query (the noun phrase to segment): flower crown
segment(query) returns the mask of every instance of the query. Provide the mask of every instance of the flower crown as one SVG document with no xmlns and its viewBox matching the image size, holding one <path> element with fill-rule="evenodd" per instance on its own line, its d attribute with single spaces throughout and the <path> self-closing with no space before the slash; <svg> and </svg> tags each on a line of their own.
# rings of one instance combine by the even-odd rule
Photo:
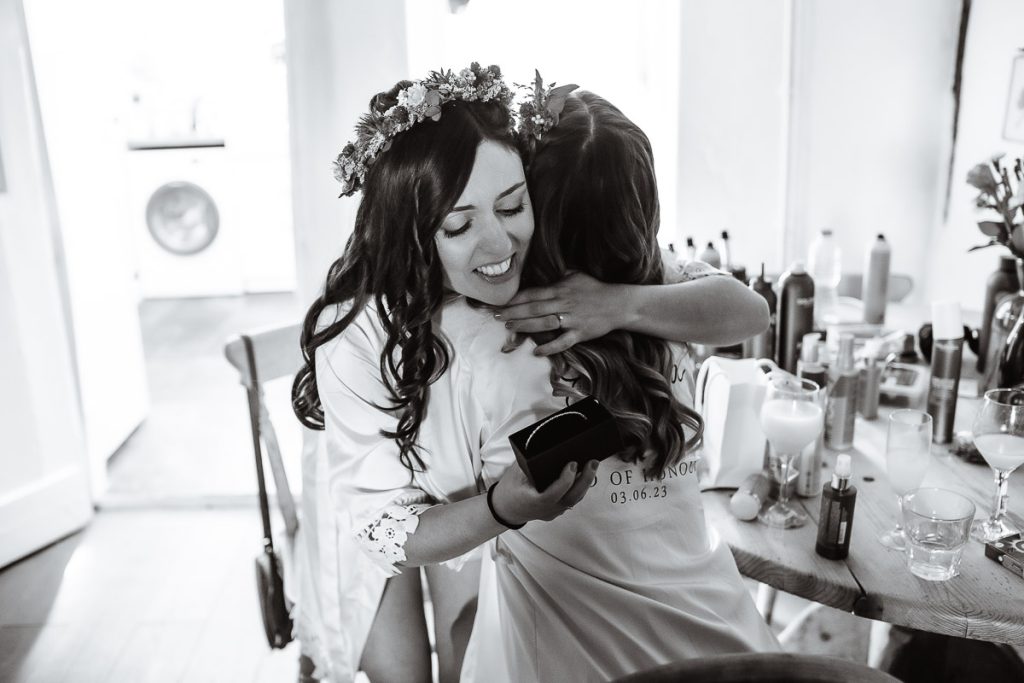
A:
<svg viewBox="0 0 1024 683">
<path fill-rule="evenodd" d="M 560 116 L 570 93 L 580 87 L 575 84 L 568 84 L 556 87 L 554 82 L 545 88 L 539 71 L 535 70 L 535 78 L 532 85 L 517 85 L 521 89 L 532 91 L 532 97 L 519 105 L 519 133 L 521 140 L 532 148 L 544 135 L 558 124 Z"/>
<path fill-rule="evenodd" d="M 427 119 L 439 121 L 444 104 L 455 101 L 478 102 L 496 101 L 508 108 L 513 100 L 511 91 L 502 79 L 500 68 L 494 64 L 483 69 L 476 61 L 458 73 L 447 70 L 431 72 L 426 79 L 414 82 L 398 91 L 396 103 L 381 112 L 372 107 L 370 113 L 362 116 L 356 128 L 357 139 L 347 144 L 334 162 L 334 176 L 343 186 L 341 196 L 350 196 L 362 188 L 368 170 L 380 154 L 388 150 L 396 136 Z"/>
</svg>

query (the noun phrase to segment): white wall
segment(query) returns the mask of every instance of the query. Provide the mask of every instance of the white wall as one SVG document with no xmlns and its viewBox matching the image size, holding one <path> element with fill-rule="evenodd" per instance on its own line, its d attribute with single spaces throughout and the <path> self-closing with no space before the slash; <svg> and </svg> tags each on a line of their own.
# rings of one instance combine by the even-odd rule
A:
<svg viewBox="0 0 1024 683">
<path fill-rule="evenodd" d="M 459 14 L 450 13 L 448 0 L 408 0 L 409 76 L 417 78 L 438 67 L 461 68 L 473 61 L 500 66 L 508 83 L 532 84 L 535 69 L 539 69 L 545 82 L 574 83 L 611 101 L 644 130 L 652 142 L 660 190 L 662 242 L 673 241 L 678 219 L 675 192 L 679 128 L 677 122 L 680 37 L 678 33 L 680 6 L 676 0 L 648 0 L 639 3 L 620 0 L 562 0 L 556 3 L 543 0 L 472 0 Z"/>
<path fill-rule="evenodd" d="M 680 23 L 679 124 L 678 181 L 679 231 L 673 241 L 684 244 L 686 235 L 694 235 L 699 251 L 708 240 L 716 240 L 723 229 L 728 229 L 733 243 L 734 261 L 745 266 L 751 275 L 764 259 L 770 272 L 779 270 L 784 215 L 789 67 L 789 2 L 785 0 L 730 0 L 724 1 L 688 0 L 682 4 Z"/>
<path fill-rule="evenodd" d="M 833 2 L 794 0 L 793 73 L 789 210 L 786 261 L 804 257 L 811 238 L 820 227 L 833 227 L 843 253 L 844 271 L 862 271 L 865 250 L 877 232 L 884 232 L 893 247 L 892 271 L 908 273 L 915 279 L 915 294 L 925 297 L 927 272 L 922 254 L 934 237 L 948 156 L 952 110 L 952 88 L 960 7 L 960 0 L 865 0 Z"/>
<path fill-rule="evenodd" d="M 124 138 L 114 112 L 125 83 L 125 65 L 115 43 L 104 41 L 82 28 L 97 24 L 96 7 L 62 0 L 30 0 L 26 10 L 45 137 L 47 141 L 56 207 L 65 251 L 74 343 L 88 451 L 90 455 L 95 493 L 100 496 L 105 486 L 105 466 L 108 459 L 145 417 L 148 410 L 148 395 L 125 205 Z"/>
<path fill-rule="evenodd" d="M 933 298 L 959 298 L 964 306 L 978 310 L 982 308 L 986 277 L 997 267 L 999 254 L 1007 251 L 998 247 L 968 254 L 967 248 L 987 241 L 977 228 L 977 220 L 991 220 L 991 214 L 976 211 L 973 204 L 977 192 L 965 183 L 966 174 L 971 167 L 989 158 L 994 152 L 1001 151 L 1012 157 L 1024 155 L 1024 144 L 1003 139 L 1002 134 L 1013 59 L 1024 46 L 1024 3 L 1017 0 L 975 0 L 972 5 L 964 62 L 959 131 L 950 190 L 950 207 L 948 220 L 936 229 L 931 244 L 929 263 L 932 275 L 930 292 Z"/>
<path fill-rule="evenodd" d="M 298 290 L 304 306 L 322 289 L 328 267 L 341 254 L 352 227 L 360 196 L 338 199 L 340 186 L 333 178 L 332 162 L 352 136 L 356 120 L 366 109 L 371 96 L 407 76 L 404 0 L 380 0 L 370 3 L 347 0 L 343 2 L 289 2 L 285 4 L 293 212 Z"/>
<path fill-rule="evenodd" d="M 0 567 L 83 525 L 91 516 L 87 461 L 72 351 L 66 289 L 62 280 L 62 252 L 23 13 L 20 0 L 0 0 L 0 137 L 2 141 L 5 187 L 0 189 L 0 420 Z"/>
</svg>

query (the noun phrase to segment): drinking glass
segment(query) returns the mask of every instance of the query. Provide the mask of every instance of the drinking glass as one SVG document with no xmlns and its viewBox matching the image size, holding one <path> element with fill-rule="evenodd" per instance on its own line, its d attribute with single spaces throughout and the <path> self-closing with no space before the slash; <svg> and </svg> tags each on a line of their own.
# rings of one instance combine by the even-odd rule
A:
<svg viewBox="0 0 1024 683">
<path fill-rule="evenodd" d="M 914 575 L 927 580 L 942 581 L 958 576 L 963 550 L 969 537 L 971 525 L 975 511 L 975 504 L 964 496 L 949 490 L 934 488 L 920 488 L 902 496 L 902 512 L 906 536 L 907 566 Z"/>
<path fill-rule="evenodd" d="M 924 412 L 915 410 L 896 410 L 889 416 L 886 446 L 886 465 L 890 487 L 895 494 L 899 505 L 903 495 L 920 486 L 929 467 L 933 424 L 931 416 Z M 895 527 L 887 530 L 878 536 L 879 542 L 886 547 L 895 550 L 904 550 L 906 546 L 906 538 L 901 524 L 902 513 L 898 512 Z"/>
<path fill-rule="evenodd" d="M 807 515 L 789 503 L 790 486 L 784 485 L 789 482 L 792 459 L 818 437 L 823 427 L 823 411 L 819 404 L 820 387 L 812 381 L 801 379 L 783 371 L 776 371 L 768 374 L 768 384 L 760 415 L 760 422 L 765 435 L 778 455 L 780 470 L 779 496 L 777 502 L 760 513 L 759 519 L 770 526 L 778 528 L 800 527 L 807 522 Z"/>
<path fill-rule="evenodd" d="M 996 490 L 992 514 L 989 518 L 975 522 L 971 531 L 971 537 L 982 542 L 993 541 L 1019 531 L 1006 516 L 1008 494 L 1007 483 L 1010 474 L 1024 462 L 1024 388 L 1011 389 L 997 389 L 986 392 L 982 406 L 973 423 L 975 445 L 995 473 Z"/>
</svg>

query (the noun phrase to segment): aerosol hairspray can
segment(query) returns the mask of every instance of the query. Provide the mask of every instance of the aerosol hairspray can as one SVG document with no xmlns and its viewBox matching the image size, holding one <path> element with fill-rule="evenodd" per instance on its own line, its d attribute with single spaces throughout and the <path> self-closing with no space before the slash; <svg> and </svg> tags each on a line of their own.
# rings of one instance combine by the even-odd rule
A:
<svg viewBox="0 0 1024 683">
<path fill-rule="evenodd" d="M 933 345 L 931 363 L 931 375 L 927 400 L 927 411 L 933 420 L 933 441 L 938 444 L 946 444 L 951 442 L 952 438 L 961 369 L 963 337 L 963 328 L 959 301 L 939 301 L 932 304 L 932 313 Z"/>
<path fill-rule="evenodd" d="M 862 283 L 862 289 L 863 315 L 865 323 L 874 324 L 884 323 L 888 294 L 888 285 L 891 253 L 891 249 L 883 234 L 879 233 L 869 249 L 866 260 Z"/>
<path fill-rule="evenodd" d="M 742 349 L 743 358 L 770 359 L 775 359 L 775 331 L 777 320 L 777 300 L 770 281 L 765 277 L 765 265 L 761 263 L 761 274 L 757 277 L 751 279 L 749 285 L 752 290 L 763 297 L 768 304 L 770 316 L 769 328 L 762 333 L 749 338 L 743 342 Z"/>
<path fill-rule="evenodd" d="M 814 322 L 814 283 L 811 277 L 805 270 L 803 262 L 797 260 L 780 279 L 780 298 L 778 316 L 776 352 L 778 365 L 790 373 L 796 373 L 800 344 L 804 335 L 812 331 Z"/>
</svg>

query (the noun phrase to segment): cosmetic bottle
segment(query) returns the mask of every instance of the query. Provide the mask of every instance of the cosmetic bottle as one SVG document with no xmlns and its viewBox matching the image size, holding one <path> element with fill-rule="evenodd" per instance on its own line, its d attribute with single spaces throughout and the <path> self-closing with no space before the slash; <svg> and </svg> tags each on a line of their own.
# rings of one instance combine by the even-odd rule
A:
<svg viewBox="0 0 1024 683">
<path fill-rule="evenodd" d="M 819 329 L 825 329 L 827 325 L 836 322 L 838 313 L 838 286 L 840 282 L 842 261 L 840 249 L 831 229 L 822 229 L 812 242 L 808 251 L 808 269 L 815 283 L 814 320 Z"/>
<path fill-rule="evenodd" d="M 693 237 L 686 237 L 686 252 L 687 260 L 690 261 L 696 260 L 696 249 Z"/>
<path fill-rule="evenodd" d="M 997 302 L 1002 294 L 1018 291 L 1018 285 L 1015 265 L 1016 259 L 1010 255 L 1001 255 L 998 269 L 991 274 L 987 279 L 979 341 L 979 349 L 976 369 L 980 372 L 984 372 L 987 365 L 990 345 L 992 320 Z"/>
<path fill-rule="evenodd" d="M 721 256 L 721 267 L 728 272 L 731 272 L 732 268 L 732 259 L 729 235 L 728 231 L 724 230 L 721 233 L 721 239 L 719 252 Z"/>
<path fill-rule="evenodd" d="M 764 474 L 759 472 L 750 475 L 742 482 L 730 499 L 730 509 L 733 515 L 739 519 L 748 521 L 756 518 L 761 508 L 768 499 L 770 490 L 770 481 Z"/>
<path fill-rule="evenodd" d="M 803 497 L 812 497 L 817 495 L 821 486 L 821 478 L 822 456 L 824 444 L 824 431 L 822 430 L 814 441 L 803 449 L 795 460 L 794 465 L 799 472 L 795 490 L 797 495 Z M 808 333 L 803 336 L 797 373 L 800 378 L 810 380 L 822 388 L 818 395 L 818 403 L 824 414 L 827 409 L 827 376 L 825 366 L 818 362 L 818 356 L 820 333 Z"/>
<path fill-rule="evenodd" d="M 712 242 L 708 241 L 707 245 L 698 258 L 702 261 L 710 265 L 715 268 L 721 268 L 721 259 L 719 253 L 715 248 Z"/>
<path fill-rule="evenodd" d="M 846 454 L 839 454 L 830 482 L 823 487 L 816 545 L 815 549 L 818 554 L 828 559 L 843 559 L 848 556 L 857 490 L 855 486 L 850 484 L 851 470 L 850 456 Z"/>
<path fill-rule="evenodd" d="M 814 306 L 815 284 L 811 277 L 805 270 L 802 262 L 796 261 L 780 279 L 779 287 L 780 291 L 776 337 L 776 363 L 788 372 L 795 373 L 798 356 L 798 348 L 803 335 L 812 331 L 814 320 Z"/>
<path fill-rule="evenodd" d="M 854 363 L 854 335 L 847 333 L 840 334 L 839 348 L 835 361 L 829 369 L 829 394 L 825 422 L 825 445 L 834 450 L 846 451 L 853 445 L 859 378 L 859 373 Z"/>
<path fill-rule="evenodd" d="M 750 279 L 749 288 L 764 298 L 768 304 L 770 316 L 770 322 L 767 330 L 744 341 L 742 345 L 742 354 L 743 358 L 768 359 L 775 359 L 775 337 L 777 300 L 770 281 L 765 277 L 765 266 L 762 262 L 760 276 Z"/>
<path fill-rule="evenodd" d="M 937 301 L 932 304 L 932 319 L 933 345 L 931 357 L 931 373 L 927 401 L 927 411 L 934 421 L 933 440 L 935 444 L 949 444 L 952 439 L 962 360 L 963 328 L 959 301 Z"/>
<path fill-rule="evenodd" d="M 863 319 L 866 324 L 880 324 L 884 323 L 888 293 L 888 286 L 891 255 L 891 249 L 883 234 L 879 233 L 870 248 L 867 254 L 862 282 L 862 289 Z"/>
</svg>

